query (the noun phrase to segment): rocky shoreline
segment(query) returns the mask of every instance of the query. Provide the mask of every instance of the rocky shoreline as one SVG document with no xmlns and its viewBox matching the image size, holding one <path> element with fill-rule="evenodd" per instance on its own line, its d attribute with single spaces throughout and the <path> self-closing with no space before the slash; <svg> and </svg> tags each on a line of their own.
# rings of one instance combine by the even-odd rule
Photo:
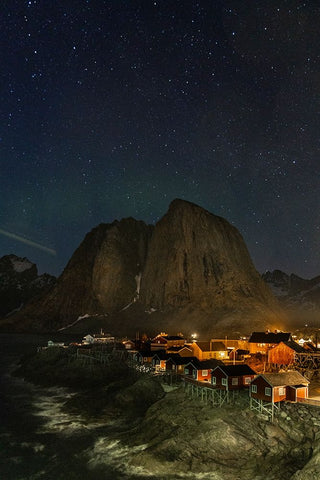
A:
<svg viewBox="0 0 320 480">
<path fill-rule="evenodd" d="M 294 404 L 282 405 L 272 424 L 262 416 L 250 410 L 247 394 L 240 395 L 236 403 L 214 408 L 196 399 L 189 398 L 181 385 L 167 392 L 158 378 L 139 374 L 122 363 L 92 370 L 89 366 L 78 367 L 60 356 L 56 358 L 52 350 L 44 362 L 43 353 L 25 358 L 16 374 L 41 385 L 61 385 L 76 389 L 76 394 L 66 401 L 63 408 L 70 412 L 75 412 L 91 419 L 111 418 L 116 421 L 112 434 L 117 450 L 124 451 L 125 469 L 132 473 L 132 478 L 166 479 L 199 478 L 214 480 L 314 480 L 320 479 L 320 408 Z M 112 455 L 109 437 L 108 442 L 97 446 L 101 462 L 109 462 Z"/>
</svg>

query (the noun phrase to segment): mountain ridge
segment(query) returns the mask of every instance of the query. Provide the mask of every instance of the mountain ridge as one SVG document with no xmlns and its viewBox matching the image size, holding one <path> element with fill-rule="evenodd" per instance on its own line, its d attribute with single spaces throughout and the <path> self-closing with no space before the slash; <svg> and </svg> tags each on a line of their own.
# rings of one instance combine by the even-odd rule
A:
<svg viewBox="0 0 320 480">
<path fill-rule="evenodd" d="M 38 275 L 37 266 L 26 258 L 19 257 L 13 254 L 9 254 L 0 258 L 0 317 L 4 317 L 15 311 L 19 310 L 33 298 L 47 291 L 55 284 L 56 280 L 54 276 L 47 274 Z"/>
<path fill-rule="evenodd" d="M 74 322 L 81 316 L 103 316 L 104 328 L 114 332 L 132 333 L 138 325 L 146 330 L 169 328 L 179 331 L 183 328 L 188 331 L 196 329 L 205 333 L 228 328 L 248 330 L 251 325 L 266 327 L 278 326 L 284 314 L 254 266 L 240 232 L 226 220 L 211 213 L 196 204 L 176 198 L 170 205 L 166 214 L 153 226 L 129 217 L 109 224 L 101 224 L 90 231 L 73 254 L 53 289 L 35 302 L 31 301 L 24 310 L 11 318 L 11 325 L 22 328 L 58 330 Z"/>
<path fill-rule="evenodd" d="M 282 306 L 293 320 L 318 325 L 318 320 L 320 313 L 320 275 L 309 279 L 305 279 L 292 273 L 288 274 L 280 270 L 273 270 L 272 272 L 268 271 L 262 274 L 262 277 Z"/>
</svg>

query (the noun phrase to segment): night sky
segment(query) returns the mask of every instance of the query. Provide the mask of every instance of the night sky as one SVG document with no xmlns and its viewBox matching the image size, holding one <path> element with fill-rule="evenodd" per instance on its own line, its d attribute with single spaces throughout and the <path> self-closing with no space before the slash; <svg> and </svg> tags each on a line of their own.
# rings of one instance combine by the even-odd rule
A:
<svg viewBox="0 0 320 480">
<path fill-rule="evenodd" d="M 40 273 L 60 274 L 86 233 L 100 223 L 131 216 L 152 224 L 163 216 L 173 198 L 182 198 L 198 204 L 234 224 L 243 236 L 255 265 L 260 272 L 277 268 L 308 278 L 320 274 L 319 231 L 320 161 L 320 1 L 252 0 L 155 0 L 2 0 L 0 20 L 0 95 L 0 171 L 1 185 L 0 234 L 0 256 L 11 253 L 26 257 L 37 264 Z"/>
</svg>

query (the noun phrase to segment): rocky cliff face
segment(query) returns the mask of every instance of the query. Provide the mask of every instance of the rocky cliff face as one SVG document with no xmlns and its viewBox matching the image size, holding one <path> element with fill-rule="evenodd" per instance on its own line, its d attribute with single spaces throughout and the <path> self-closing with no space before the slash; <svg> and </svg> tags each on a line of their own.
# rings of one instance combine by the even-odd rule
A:
<svg viewBox="0 0 320 480">
<path fill-rule="evenodd" d="M 22 308 L 32 298 L 40 294 L 48 291 L 54 284 L 56 280 L 52 275 L 44 274 L 39 276 L 36 265 L 25 258 L 18 257 L 15 255 L 6 255 L 0 259 L 0 317 L 4 317 L 14 311 Z"/>
<path fill-rule="evenodd" d="M 122 309 L 135 300 L 138 294 L 140 276 L 145 260 L 148 243 L 152 228 L 141 222 L 128 218 L 108 224 L 102 224 L 95 228 L 88 234 L 75 252 L 58 280 L 56 285 L 48 294 L 38 301 L 30 304 L 18 316 L 19 321 L 26 322 L 32 328 L 58 329 L 76 321 L 79 316 L 102 314 Z"/>
<path fill-rule="evenodd" d="M 279 311 L 272 295 L 261 279 L 253 265 L 245 244 L 238 230 L 222 218 L 214 215 L 194 204 L 180 200 L 176 200 L 171 203 L 168 213 L 157 223 L 151 239 L 146 264 L 141 281 L 141 302 L 150 309 L 166 311 L 167 319 L 172 319 L 173 323 L 180 322 L 189 332 L 193 328 L 208 333 L 208 325 L 221 332 L 227 328 L 238 330 L 239 325 L 250 330 L 251 324 L 264 326 L 268 324 L 274 326 L 277 322 Z"/>
<path fill-rule="evenodd" d="M 39 302 L 23 311 L 23 319 L 34 318 L 43 328 L 43 318 L 50 329 L 60 328 L 75 322 L 79 316 L 103 314 L 107 316 L 102 327 L 115 332 L 133 334 L 138 328 L 149 332 L 167 329 L 188 332 L 195 329 L 206 334 L 221 325 L 221 330 L 233 327 L 238 330 L 239 324 L 250 332 L 252 323 L 255 327 L 273 326 L 274 321 L 279 315 L 279 306 L 253 265 L 244 242 L 239 232 L 225 220 L 210 213 L 197 205 L 181 200 L 176 200 L 171 203 L 168 213 L 153 228 L 133 219 L 127 219 L 99 226 L 90 232 L 76 251 L 58 281 L 54 289 Z"/>
<path fill-rule="evenodd" d="M 253 299 L 266 303 L 272 303 L 272 296 L 261 280 L 253 265 L 244 242 L 238 230 L 231 225 L 225 220 L 210 213 L 197 205 L 181 200 L 175 200 L 170 206 L 168 213 L 159 221 L 155 228 L 151 241 L 141 285 L 141 299 L 144 304 L 157 309 L 162 309 L 168 306 L 173 307 L 180 307 L 191 303 L 196 304 L 207 310 L 227 305 L 231 308 L 239 307 L 239 299 L 245 304 L 251 303 Z"/>
</svg>

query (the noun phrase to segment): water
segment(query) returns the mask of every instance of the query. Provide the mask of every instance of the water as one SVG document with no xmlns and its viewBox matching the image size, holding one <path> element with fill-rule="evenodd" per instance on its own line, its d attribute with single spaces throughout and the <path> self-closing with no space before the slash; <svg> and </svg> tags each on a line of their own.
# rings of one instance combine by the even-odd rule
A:
<svg viewBox="0 0 320 480">
<path fill-rule="evenodd" d="M 30 335 L 10 335 L 0 334 L 0 350 L 1 354 L 0 367 L 0 480 L 34 480 L 38 479 L 53 480 L 68 480 L 115 479 L 154 478 L 144 474 L 140 475 L 127 469 L 127 461 L 135 452 L 127 448 L 111 435 L 117 427 L 109 420 L 89 421 L 80 415 L 72 414 L 63 410 L 63 403 L 76 393 L 64 388 L 45 388 L 36 386 L 10 374 L 23 354 L 34 351 L 38 345 L 46 345 L 49 337 Z M 141 446 L 137 450 L 145 448 Z"/>
</svg>

